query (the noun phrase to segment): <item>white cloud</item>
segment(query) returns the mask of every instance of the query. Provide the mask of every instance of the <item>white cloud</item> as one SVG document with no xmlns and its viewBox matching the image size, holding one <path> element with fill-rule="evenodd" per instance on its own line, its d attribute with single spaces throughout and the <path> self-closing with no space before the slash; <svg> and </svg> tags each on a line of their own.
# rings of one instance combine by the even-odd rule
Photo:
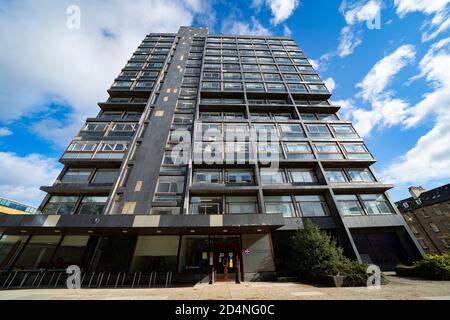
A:
<svg viewBox="0 0 450 320">
<path fill-rule="evenodd" d="M 393 92 L 386 89 L 392 80 L 400 71 L 414 60 L 416 52 L 414 46 L 410 45 L 403 45 L 390 54 L 384 57 L 375 64 L 361 82 L 356 85 L 362 90 L 354 97 L 370 103 L 370 109 L 362 108 L 355 106 L 355 101 L 351 99 L 339 101 L 345 105 L 343 115 L 354 122 L 355 128 L 361 136 L 368 136 L 375 127 L 379 129 L 392 126 L 403 123 L 407 118 L 410 111 L 410 107 L 408 103 L 401 99 L 397 98 L 393 98 Z"/>
<path fill-rule="evenodd" d="M 38 206 L 42 200 L 45 194 L 38 189 L 43 185 L 51 185 L 56 178 L 60 171 L 60 167 L 57 164 L 57 160 L 52 158 L 48 158 L 35 154 L 31 154 L 24 157 L 21 157 L 14 153 L 0 152 L 0 171 L 4 173 L 0 177 L 0 196 L 32 205 Z"/>
<path fill-rule="evenodd" d="M 375 64 L 370 71 L 365 77 L 362 82 L 358 83 L 357 86 L 362 89 L 360 95 L 366 100 L 374 101 L 375 100 L 379 100 L 379 96 L 385 89 L 394 76 L 406 66 L 414 60 L 416 52 L 414 46 L 410 45 L 403 45 L 390 55 L 386 56 Z"/>
<path fill-rule="evenodd" d="M 426 55 L 420 61 L 419 66 L 421 71 L 418 77 L 423 77 L 435 90 L 425 94 L 422 100 L 413 107 L 410 111 L 410 116 L 406 119 L 405 124 L 407 127 L 411 127 L 426 119 L 431 114 L 436 114 L 440 116 L 437 118 L 446 118 L 447 114 L 450 113 L 450 74 L 445 66 L 450 66 L 450 37 L 442 40 L 432 45 Z"/>
<path fill-rule="evenodd" d="M 374 19 L 379 14 L 381 5 L 379 1 L 371 0 L 366 3 L 354 6 L 349 10 L 344 12 L 344 16 L 347 23 L 348 24 L 352 25 L 356 23 L 363 22 Z"/>
<path fill-rule="evenodd" d="M 365 22 L 374 20 L 381 12 L 382 4 L 383 3 L 378 0 L 358 1 L 349 3 L 345 0 L 341 3 L 339 10 L 344 17 L 347 24 L 341 29 L 338 48 L 338 54 L 340 58 L 345 57 L 353 53 L 354 49 L 362 43 L 362 30 L 360 24 Z"/>
<path fill-rule="evenodd" d="M 330 92 L 331 92 L 336 88 L 336 84 L 334 79 L 331 77 L 330 77 L 324 80 L 324 82 L 325 86 L 327 87 Z"/>
<path fill-rule="evenodd" d="M 13 134 L 11 130 L 7 128 L 3 127 L 0 127 L 0 137 L 4 137 L 9 136 Z"/>
<path fill-rule="evenodd" d="M 284 36 L 289 37 L 293 36 L 292 35 L 292 32 L 290 28 L 285 24 L 283 28 L 283 30 Z"/>
<path fill-rule="evenodd" d="M 271 22 L 273 25 L 277 25 L 283 22 L 289 18 L 300 4 L 300 0 L 253 0 L 252 6 L 257 9 L 261 8 L 264 4 L 268 6 L 272 12 L 272 16 Z"/>
<path fill-rule="evenodd" d="M 183 2 L 172 0 L 139 0 L 128 2 L 118 0 L 100 1 L 76 1 L 81 9 L 81 30 L 69 30 L 66 26 L 67 15 L 65 10 L 73 1 L 63 0 L 58 2 L 47 0 L 37 1 L 25 0 L 0 2 L 0 41 L 6 50 L 0 50 L 0 103 L 2 110 L 0 121 L 12 120 L 41 111 L 52 101 L 62 101 L 72 109 L 69 118 L 83 118 L 97 113 L 96 103 L 108 97 L 106 91 L 123 66 L 148 32 L 177 32 L 179 25 L 190 25 L 196 16 L 205 17 L 214 15 L 210 13 L 210 6 L 206 0 L 191 0 Z M 60 143 L 57 133 L 52 133 L 56 143 Z"/>
<path fill-rule="evenodd" d="M 415 12 L 419 12 L 432 17 L 424 22 L 423 26 L 426 30 L 422 34 L 422 41 L 428 41 L 434 39 L 436 36 L 450 28 L 450 10 L 448 7 L 450 0 L 394 0 L 394 4 L 396 7 L 397 14 L 402 18 L 409 13 Z"/>
<path fill-rule="evenodd" d="M 341 29 L 338 50 L 338 54 L 340 58 L 345 57 L 353 53 L 354 49 L 359 45 L 362 43 L 361 33 L 362 32 L 353 30 L 353 27 L 347 25 Z"/>
<path fill-rule="evenodd" d="M 228 17 L 230 18 L 225 19 L 222 25 L 221 31 L 223 34 L 242 35 L 271 35 L 271 32 L 260 23 L 255 17 L 251 17 L 251 21 L 247 22 L 238 20 L 233 16 Z"/>
<path fill-rule="evenodd" d="M 401 183 L 419 184 L 420 183 L 438 182 L 450 178 L 450 75 L 443 66 L 450 65 L 450 38 L 446 38 L 432 45 L 428 52 L 421 60 L 419 65 L 421 72 L 419 76 L 424 77 L 434 90 L 424 95 L 421 101 L 409 110 L 407 118 L 403 121 L 406 128 L 416 125 L 420 122 L 428 120 L 434 115 L 434 127 L 420 138 L 412 149 L 388 166 L 383 169 L 382 174 L 385 178 Z"/>
<path fill-rule="evenodd" d="M 450 0 L 425 0 L 427 1 L 421 0 L 393 0 L 396 7 L 396 12 L 402 17 L 409 13 L 418 11 L 423 12 L 429 14 L 440 12 L 446 7 Z"/>
</svg>

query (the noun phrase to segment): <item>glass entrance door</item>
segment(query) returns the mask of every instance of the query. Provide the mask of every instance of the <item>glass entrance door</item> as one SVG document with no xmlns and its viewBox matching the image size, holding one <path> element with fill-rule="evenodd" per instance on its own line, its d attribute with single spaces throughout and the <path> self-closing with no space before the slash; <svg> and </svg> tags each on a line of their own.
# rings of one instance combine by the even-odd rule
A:
<svg viewBox="0 0 450 320">
<path fill-rule="evenodd" d="M 215 280 L 220 282 L 223 281 L 235 281 L 236 275 L 235 273 L 236 269 L 236 253 L 233 248 L 223 248 L 215 251 L 215 269 L 216 271 Z"/>
<path fill-rule="evenodd" d="M 210 241 L 210 250 L 213 254 L 213 277 L 215 282 L 236 281 L 236 272 L 240 272 L 241 268 L 236 264 L 240 264 L 240 258 L 238 255 L 240 251 L 240 236 L 229 236 L 211 236 Z"/>
</svg>

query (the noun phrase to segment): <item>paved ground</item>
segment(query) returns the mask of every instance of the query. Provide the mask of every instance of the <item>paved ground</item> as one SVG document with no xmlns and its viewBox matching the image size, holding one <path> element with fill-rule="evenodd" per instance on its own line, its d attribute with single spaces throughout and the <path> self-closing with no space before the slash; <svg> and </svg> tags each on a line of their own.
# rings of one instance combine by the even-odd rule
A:
<svg viewBox="0 0 450 320">
<path fill-rule="evenodd" d="M 326 300 L 343 299 L 429 299 L 450 300 L 450 281 L 432 281 L 388 276 L 390 283 L 382 286 L 380 290 L 370 290 L 364 287 L 358 288 L 328 288 L 292 282 L 265 282 L 236 284 L 232 283 L 221 283 L 213 285 L 201 284 L 188 287 L 141 289 L 92 289 L 70 290 L 58 289 L 18 290 L 0 291 L 0 300 L 22 299 L 45 300 L 108 299 L 119 299 L 172 300 L 179 299 L 194 300 L 201 299 L 222 300 L 243 299 L 247 300 L 260 299 L 286 300 L 291 299 L 309 300 L 314 299 Z"/>
</svg>

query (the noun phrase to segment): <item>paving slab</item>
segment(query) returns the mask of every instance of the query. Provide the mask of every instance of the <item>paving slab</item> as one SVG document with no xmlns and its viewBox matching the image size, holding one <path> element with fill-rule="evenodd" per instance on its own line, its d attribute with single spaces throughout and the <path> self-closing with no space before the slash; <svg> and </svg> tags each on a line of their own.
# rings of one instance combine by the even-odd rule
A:
<svg viewBox="0 0 450 320">
<path fill-rule="evenodd" d="M 165 288 L 135 289 L 80 289 L 76 290 L 62 289 L 39 289 L 5 290 L 0 291 L 0 300 L 128 300 L 389 300 L 393 299 L 408 300 L 450 300 L 450 281 L 435 281 L 413 278 L 406 278 L 394 276 L 387 276 L 390 282 L 379 289 L 370 289 L 363 287 L 331 288 L 296 282 L 245 282 L 238 284 L 230 282 L 211 285 L 207 284 L 199 284 L 188 286 Z"/>
</svg>

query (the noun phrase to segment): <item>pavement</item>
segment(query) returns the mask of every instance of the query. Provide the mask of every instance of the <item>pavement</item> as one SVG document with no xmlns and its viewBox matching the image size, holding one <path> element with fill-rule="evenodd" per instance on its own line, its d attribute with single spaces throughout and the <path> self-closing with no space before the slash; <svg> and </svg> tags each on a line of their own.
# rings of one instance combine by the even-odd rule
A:
<svg viewBox="0 0 450 320">
<path fill-rule="evenodd" d="M 356 300 L 450 300 L 450 281 L 434 281 L 412 278 L 408 278 L 393 276 L 388 276 L 389 284 L 382 285 L 380 289 L 369 289 L 365 287 L 331 288 L 295 282 L 246 282 L 239 284 L 231 283 L 218 283 L 213 285 L 201 284 L 189 286 L 165 288 L 137 289 L 36 289 L 6 290 L 0 291 L 0 300 Z"/>
</svg>

